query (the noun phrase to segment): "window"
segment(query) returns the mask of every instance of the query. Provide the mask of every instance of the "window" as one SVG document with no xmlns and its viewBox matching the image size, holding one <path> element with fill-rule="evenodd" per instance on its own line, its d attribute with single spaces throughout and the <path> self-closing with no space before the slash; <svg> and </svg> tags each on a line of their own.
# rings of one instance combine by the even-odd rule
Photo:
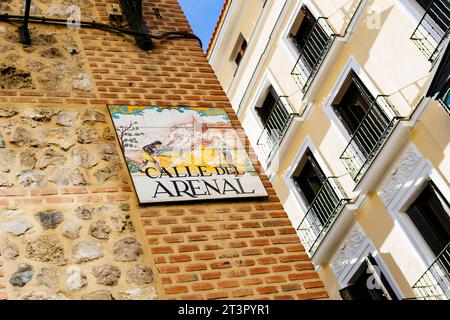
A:
<svg viewBox="0 0 450 320">
<path fill-rule="evenodd" d="M 333 107 L 338 116 L 346 126 L 350 134 L 354 133 L 365 116 L 374 100 L 374 98 L 368 90 L 352 70 L 344 83 L 333 104 Z"/>
<path fill-rule="evenodd" d="M 407 211 L 408 216 L 409 216 L 435 255 L 438 256 L 444 249 L 450 241 L 450 213 L 449 204 L 434 184 L 431 181 L 427 183 L 426 187 Z M 450 271 L 450 263 L 449 261 L 446 267 Z"/>
<path fill-rule="evenodd" d="M 236 47 L 234 51 L 234 57 L 233 59 L 236 64 L 237 68 L 239 66 L 244 56 L 245 52 L 247 48 L 247 42 L 245 38 L 244 38 L 242 34 L 240 34 L 240 35 L 237 42 Z"/>
<path fill-rule="evenodd" d="M 291 39 L 299 50 L 302 51 L 306 45 L 306 41 L 314 26 L 316 22 L 316 20 L 310 11 L 305 5 L 301 9 L 301 16 L 302 14 L 301 22 L 298 28 L 293 28 L 297 30 L 290 35 Z"/>
<path fill-rule="evenodd" d="M 386 278 L 386 276 L 382 273 L 380 268 L 371 254 L 368 255 L 362 265 L 357 271 L 350 281 L 348 286 L 340 290 L 340 294 L 343 300 L 398 300 L 398 299 Z"/>
<path fill-rule="evenodd" d="M 344 83 L 340 91 L 333 102 L 333 108 L 338 117 L 344 125 L 350 135 L 354 136 L 355 140 L 360 152 L 366 157 L 371 154 L 375 147 L 382 137 L 390 121 L 382 109 L 376 104 L 373 96 L 355 73 L 352 70 Z"/>
<path fill-rule="evenodd" d="M 302 65 L 302 70 L 308 74 L 313 73 L 326 51 L 326 49 L 331 39 L 325 30 L 323 26 L 319 24 L 317 19 L 313 15 L 307 7 L 303 6 L 301 10 L 300 20 L 301 19 L 300 25 L 294 24 L 293 30 L 297 30 L 290 35 L 291 39 L 301 55 L 300 58 Z"/>
<path fill-rule="evenodd" d="M 268 123 L 270 116 L 272 113 L 279 98 L 278 94 L 276 92 L 272 86 L 270 86 L 266 97 L 263 102 L 261 107 L 257 107 L 255 108 L 258 116 L 263 126 L 264 126 Z"/>
<path fill-rule="evenodd" d="M 304 199 L 308 206 L 312 206 L 311 205 L 325 182 L 326 178 L 323 172 L 314 157 L 311 151 L 307 149 L 304 159 L 300 165 L 299 172 L 293 176 L 294 182 Z"/>
</svg>

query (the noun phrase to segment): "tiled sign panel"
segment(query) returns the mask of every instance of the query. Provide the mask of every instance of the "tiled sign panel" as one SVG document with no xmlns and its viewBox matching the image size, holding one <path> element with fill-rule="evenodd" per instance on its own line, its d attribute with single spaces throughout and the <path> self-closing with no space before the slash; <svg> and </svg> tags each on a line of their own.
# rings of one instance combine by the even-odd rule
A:
<svg viewBox="0 0 450 320">
<path fill-rule="evenodd" d="M 110 106 L 109 108 L 137 194 L 141 204 L 164 202 L 191 201 L 210 199 L 243 198 L 268 196 L 265 189 L 243 145 L 224 110 L 218 108 L 196 107 L 120 106 Z"/>
</svg>

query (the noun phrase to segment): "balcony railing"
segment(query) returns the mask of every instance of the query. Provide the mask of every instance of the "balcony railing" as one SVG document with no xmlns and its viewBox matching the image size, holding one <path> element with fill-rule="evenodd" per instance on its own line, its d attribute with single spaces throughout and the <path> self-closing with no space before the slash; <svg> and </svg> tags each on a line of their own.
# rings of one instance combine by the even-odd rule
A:
<svg viewBox="0 0 450 320">
<path fill-rule="evenodd" d="M 417 299 L 424 300 L 450 300 L 450 242 L 429 268 L 415 284 L 414 283 L 413 289 L 416 295 Z"/>
<path fill-rule="evenodd" d="M 265 159 L 270 160 L 276 152 L 288 129 L 292 121 L 295 117 L 300 116 L 298 113 L 293 113 L 289 112 L 290 108 L 289 103 L 286 96 L 281 96 L 275 103 L 274 107 L 270 114 L 261 134 L 257 142 L 257 147 L 262 154 L 268 158 Z"/>
<path fill-rule="evenodd" d="M 418 47 L 423 54 L 432 62 L 436 59 L 442 46 L 441 45 L 449 34 L 450 28 L 450 0 L 436 0 L 432 1 L 411 37 L 411 39 Z"/>
<path fill-rule="evenodd" d="M 367 113 L 353 134 L 346 148 L 340 157 L 341 160 L 355 182 L 358 182 L 367 169 L 371 164 L 396 126 L 403 117 L 400 116 L 387 98 L 387 96 L 379 95 L 373 102 Z"/>
<path fill-rule="evenodd" d="M 301 49 L 293 37 L 292 40 L 299 50 L 300 54 L 298 59 L 291 73 L 304 94 L 307 91 L 311 83 L 318 71 L 330 48 L 336 36 L 329 26 L 325 17 L 318 18 L 306 39 L 305 44 Z"/>
<path fill-rule="evenodd" d="M 305 216 L 297 229 L 303 245 L 310 254 L 312 256 L 326 235 L 344 207 L 349 201 L 345 193 L 341 187 L 337 177 L 329 177 L 322 186 L 307 211 Z"/>
</svg>

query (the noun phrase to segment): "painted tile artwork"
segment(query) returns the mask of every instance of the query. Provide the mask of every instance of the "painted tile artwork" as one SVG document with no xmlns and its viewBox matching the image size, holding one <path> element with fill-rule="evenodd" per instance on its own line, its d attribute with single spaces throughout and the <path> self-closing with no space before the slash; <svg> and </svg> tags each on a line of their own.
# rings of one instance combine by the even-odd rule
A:
<svg viewBox="0 0 450 320">
<path fill-rule="evenodd" d="M 268 195 L 238 135 L 225 111 L 219 108 L 195 107 L 120 106 L 108 106 L 139 200 L 141 204 L 163 202 L 189 201 L 211 199 L 263 197 Z"/>
</svg>

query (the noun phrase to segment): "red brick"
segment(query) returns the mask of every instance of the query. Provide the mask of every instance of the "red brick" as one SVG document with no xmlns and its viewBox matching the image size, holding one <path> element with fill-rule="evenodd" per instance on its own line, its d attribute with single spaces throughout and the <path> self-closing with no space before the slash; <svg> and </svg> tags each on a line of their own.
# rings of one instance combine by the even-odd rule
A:
<svg viewBox="0 0 450 320">
<path fill-rule="evenodd" d="M 316 272 L 303 272 L 301 273 L 297 273 L 289 274 L 288 276 L 289 280 L 294 281 L 309 279 L 314 279 L 318 277 L 318 276 Z"/>
<path fill-rule="evenodd" d="M 189 255 L 183 254 L 185 255 L 174 255 L 169 257 L 170 262 L 173 263 L 183 262 L 187 262 L 192 260 L 191 256 Z"/>
<path fill-rule="evenodd" d="M 165 287 L 167 295 L 168 294 L 172 294 L 187 293 L 189 290 L 187 286 L 183 286 L 180 285 L 178 286 Z"/>
<path fill-rule="evenodd" d="M 221 299 L 225 299 L 229 297 L 229 293 L 227 292 L 216 292 L 212 293 L 209 293 L 205 295 L 206 299 L 210 300 Z"/>
<path fill-rule="evenodd" d="M 309 261 L 308 262 L 304 262 L 296 264 L 295 263 L 295 268 L 297 271 L 308 270 L 314 270 L 314 268 L 313 264 Z"/>
<path fill-rule="evenodd" d="M 189 235 L 188 238 L 189 242 L 206 241 L 208 241 L 208 236 L 200 234 L 198 235 Z"/>
<path fill-rule="evenodd" d="M 242 250 L 242 255 L 244 256 L 248 256 L 259 255 L 263 254 L 261 250 L 259 249 L 244 249 L 246 250 Z"/>
<path fill-rule="evenodd" d="M 252 246 L 265 246 L 270 244 L 269 240 L 267 239 L 254 239 L 256 240 L 251 240 L 250 243 Z"/>
<path fill-rule="evenodd" d="M 235 270 L 230 270 L 225 273 L 225 276 L 230 278 L 243 277 L 247 275 L 247 271 L 242 269 L 233 269 Z"/>
<path fill-rule="evenodd" d="M 200 260 L 212 260 L 216 258 L 216 255 L 213 253 L 198 253 L 194 255 L 195 259 Z"/>
<path fill-rule="evenodd" d="M 229 248 L 241 248 L 246 247 L 248 246 L 246 242 L 244 241 L 234 241 L 229 243 Z"/>
<path fill-rule="evenodd" d="M 232 291 L 232 296 L 235 298 L 241 298 L 250 296 L 254 294 L 254 291 L 250 289 L 240 289 Z"/>
<path fill-rule="evenodd" d="M 184 274 L 182 275 L 177 275 L 175 278 L 177 283 L 181 283 L 188 282 L 198 281 L 198 276 L 195 274 Z"/>
<path fill-rule="evenodd" d="M 176 227 L 171 227 L 171 232 L 174 233 L 184 233 L 191 232 L 191 227 L 189 226 L 174 226 Z"/>
<path fill-rule="evenodd" d="M 276 266 L 272 266 L 273 273 L 274 272 L 285 272 L 290 271 L 292 270 L 292 266 L 288 265 L 274 265 Z"/>
<path fill-rule="evenodd" d="M 284 250 L 282 248 L 276 247 L 271 247 L 269 248 L 264 248 L 264 252 L 267 254 L 271 255 L 272 254 L 277 254 L 284 253 Z"/>
<path fill-rule="evenodd" d="M 280 256 L 279 259 L 282 262 L 288 262 L 305 261 L 309 261 L 309 258 L 307 254 L 305 253 L 301 253 L 303 254 L 290 255 L 284 256 Z"/>
<path fill-rule="evenodd" d="M 228 280 L 230 281 L 220 281 L 218 282 L 218 286 L 221 288 L 232 288 L 240 286 L 238 281 L 234 281 Z"/>
<path fill-rule="evenodd" d="M 260 264 L 265 265 L 269 264 L 273 264 L 277 263 L 277 259 L 273 257 L 265 257 L 257 259 L 257 262 Z"/>
<path fill-rule="evenodd" d="M 179 297 L 183 300 L 191 300 L 189 301 L 198 300 L 203 300 L 203 296 L 201 295 L 194 295 L 190 294 L 192 295 L 182 295 Z"/>
<path fill-rule="evenodd" d="M 177 266 L 159 266 L 158 269 L 161 274 L 177 273 L 180 272 L 180 268 Z"/>
<path fill-rule="evenodd" d="M 162 254 L 173 253 L 173 249 L 170 247 L 154 247 L 150 249 L 153 254 Z"/>
<path fill-rule="evenodd" d="M 164 241 L 168 243 L 180 243 L 184 242 L 184 237 L 182 236 L 165 236 L 167 237 L 163 237 Z M 166 229 L 162 229 L 160 230 L 164 230 Z M 158 233 L 161 234 L 163 233 Z"/>
<path fill-rule="evenodd" d="M 155 235 L 166 234 L 167 232 L 165 228 L 163 227 L 161 228 L 145 228 L 145 231 L 146 235 Z"/>
<path fill-rule="evenodd" d="M 283 285 L 282 284 L 281 288 L 283 292 L 286 292 L 300 290 L 302 289 L 302 286 L 300 284 L 296 283 L 291 283 Z"/>
<path fill-rule="evenodd" d="M 220 279 L 221 277 L 221 272 L 207 272 L 209 273 L 205 273 L 201 274 L 201 279 L 203 280 L 207 280 Z"/>
<path fill-rule="evenodd" d="M 277 293 L 278 291 L 277 287 L 273 286 L 267 286 L 263 287 L 260 287 L 255 290 L 260 294 L 266 294 Z"/>
<path fill-rule="evenodd" d="M 328 298 L 328 294 L 324 291 L 319 291 L 321 292 L 309 292 L 297 294 L 297 298 L 301 300 L 321 299 L 323 299 Z"/>
<path fill-rule="evenodd" d="M 275 283 L 286 282 L 287 280 L 285 276 L 277 275 L 268 277 L 265 279 L 268 284 Z"/>
<path fill-rule="evenodd" d="M 181 252 L 188 252 L 199 251 L 199 247 L 195 245 L 181 245 L 178 247 L 178 251 Z"/>
<path fill-rule="evenodd" d="M 188 271 L 198 271 L 207 270 L 207 266 L 206 265 L 202 263 L 197 263 L 199 264 L 192 264 L 185 267 L 185 270 Z"/>
<path fill-rule="evenodd" d="M 242 284 L 245 286 L 249 286 L 262 284 L 263 282 L 264 281 L 260 278 L 252 277 L 254 278 L 246 279 L 242 280 Z"/>
<path fill-rule="evenodd" d="M 232 266 L 230 262 L 228 261 L 222 261 L 220 262 L 213 263 L 209 266 L 213 269 L 222 269 L 231 268 Z"/>
<path fill-rule="evenodd" d="M 308 281 L 303 283 L 304 287 L 307 289 L 315 288 L 319 288 L 324 286 L 322 282 L 323 281 L 317 280 L 319 281 Z"/>
<path fill-rule="evenodd" d="M 192 286 L 191 286 L 194 291 L 203 291 L 212 290 L 214 289 L 214 285 L 211 283 L 194 283 L 196 284 L 192 284 Z"/>
<path fill-rule="evenodd" d="M 262 274 L 269 273 L 270 271 L 270 269 L 266 267 L 258 267 L 250 269 L 250 274 L 253 275 L 258 274 Z"/>
</svg>

